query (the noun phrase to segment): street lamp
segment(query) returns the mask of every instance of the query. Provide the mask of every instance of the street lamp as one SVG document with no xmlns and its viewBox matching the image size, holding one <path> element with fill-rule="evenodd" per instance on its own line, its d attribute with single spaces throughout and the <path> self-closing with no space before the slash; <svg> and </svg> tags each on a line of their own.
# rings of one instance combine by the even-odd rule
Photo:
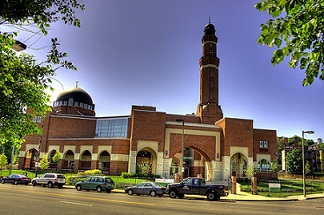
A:
<svg viewBox="0 0 324 215">
<path fill-rule="evenodd" d="M 182 169 L 183 171 L 184 152 L 184 120 L 180 119 L 177 119 L 176 122 L 182 122 L 182 137 L 181 150 L 181 154 L 180 169 L 180 177 L 182 181 L 183 178 L 183 174 Z"/>
<path fill-rule="evenodd" d="M 306 186 L 305 171 L 305 157 L 304 142 L 304 136 L 305 132 L 307 134 L 314 134 L 314 131 L 302 131 L 302 156 L 303 172 L 303 196 L 306 197 Z"/>
</svg>

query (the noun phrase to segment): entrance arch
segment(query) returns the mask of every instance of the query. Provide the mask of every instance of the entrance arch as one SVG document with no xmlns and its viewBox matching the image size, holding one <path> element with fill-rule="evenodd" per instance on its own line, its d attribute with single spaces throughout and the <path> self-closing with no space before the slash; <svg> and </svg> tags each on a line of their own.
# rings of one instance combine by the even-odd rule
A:
<svg viewBox="0 0 324 215">
<path fill-rule="evenodd" d="M 92 155 L 91 154 L 88 150 L 86 150 L 81 154 L 80 159 L 80 164 L 79 169 L 82 170 L 90 170 L 91 168 Z"/>
<path fill-rule="evenodd" d="M 243 154 L 239 152 L 234 154 L 233 154 L 230 159 L 230 162 L 231 176 L 235 176 L 238 178 L 245 178 L 247 177 L 246 172 L 248 164 L 248 158 Z"/>
<path fill-rule="evenodd" d="M 24 169 L 31 169 L 35 168 L 35 162 L 37 158 L 38 154 L 38 151 L 34 148 L 27 150 L 26 153 L 24 163 Z"/>
<path fill-rule="evenodd" d="M 67 150 L 63 156 L 62 167 L 62 169 L 73 169 L 74 167 L 74 152 L 72 150 L 68 150 L 68 152 Z"/>
<path fill-rule="evenodd" d="M 99 160 L 98 158 L 99 164 L 99 168 L 101 171 L 110 172 L 110 154 L 105 150 L 103 151 L 99 154 Z"/>
<path fill-rule="evenodd" d="M 154 150 L 148 147 L 144 147 L 146 148 L 143 148 L 139 151 L 138 152 L 136 158 L 136 173 L 149 174 L 156 174 L 157 156 Z"/>
</svg>

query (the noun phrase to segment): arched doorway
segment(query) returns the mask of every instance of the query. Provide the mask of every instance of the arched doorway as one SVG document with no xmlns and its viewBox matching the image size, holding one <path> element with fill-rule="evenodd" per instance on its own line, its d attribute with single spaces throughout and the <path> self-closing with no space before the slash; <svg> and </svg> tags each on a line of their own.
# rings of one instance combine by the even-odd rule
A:
<svg viewBox="0 0 324 215">
<path fill-rule="evenodd" d="M 67 150 L 69 151 L 66 151 L 63 157 L 62 168 L 63 169 L 73 169 L 74 167 L 74 152 L 71 150 Z"/>
<path fill-rule="evenodd" d="M 52 169 L 57 169 L 57 162 L 54 162 L 53 156 L 54 157 L 57 151 L 56 150 L 52 150 L 48 155 L 48 160 L 50 163 L 50 164 L 49 168 Z"/>
<path fill-rule="evenodd" d="M 156 174 L 156 169 L 157 157 L 155 152 L 150 148 L 143 148 L 137 153 L 136 162 L 136 173 L 143 174 Z"/>
<path fill-rule="evenodd" d="M 108 172 L 109 175 L 110 169 L 110 155 L 105 149 L 104 151 L 100 153 L 99 158 L 99 169 L 104 172 Z"/>
<path fill-rule="evenodd" d="M 37 158 L 38 154 L 38 151 L 35 149 L 33 148 L 31 149 L 26 152 L 24 164 L 24 169 L 31 169 L 35 168 L 35 162 Z"/>
<path fill-rule="evenodd" d="M 244 154 L 240 153 L 236 153 L 232 155 L 230 160 L 231 172 L 231 176 L 235 176 L 238 178 L 246 178 L 246 172 L 248 163 L 248 159 L 247 158 Z"/>
<path fill-rule="evenodd" d="M 86 150 L 81 154 L 80 159 L 80 164 L 79 169 L 82 170 L 90 170 L 91 168 L 91 164 L 92 158 L 91 153 L 87 150 Z"/>
</svg>

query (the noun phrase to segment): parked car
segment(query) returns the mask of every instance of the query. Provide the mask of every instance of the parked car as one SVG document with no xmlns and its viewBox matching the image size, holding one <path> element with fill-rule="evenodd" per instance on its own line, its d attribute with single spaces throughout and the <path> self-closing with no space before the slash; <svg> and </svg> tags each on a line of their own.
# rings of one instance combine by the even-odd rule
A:
<svg viewBox="0 0 324 215">
<path fill-rule="evenodd" d="M 160 198 L 165 192 L 166 188 L 158 185 L 153 182 L 144 182 L 137 185 L 128 187 L 125 189 L 125 193 L 128 193 L 128 195 L 134 195 L 132 194 L 143 195 L 150 195 L 153 197 L 157 196 L 157 194 Z"/>
<path fill-rule="evenodd" d="M 16 185 L 19 184 L 23 184 L 28 185 L 31 181 L 31 179 L 24 175 L 18 174 L 12 174 L 5 177 L 2 177 L 1 182 L 2 184 L 7 183 L 11 183 Z"/>
<path fill-rule="evenodd" d="M 106 176 L 90 176 L 83 180 L 78 182 L 75 184 L 75 188 L 79 191 L 80 191 L 83 189 L 88 191 L 91 190 L 95 190 L 98 192 L 102 192 L 100 191 L 104 190 L 108 193 L 109 193 L 114 189 L 113 184 L 114 183 L 112 179 L 110 177 Z"/>
<path fill-rule="evenodd" d="M 52 187 L 57 186 L 61 189 L 66 182 L 65 178 L 63 174 L 55 173 L 45 173 L 45 174 L 39 177 L 33 178 L 31 182 L 33 186 L 40 185 L 47 186 L 50 188 L 54 188 Z"/>
</svg>

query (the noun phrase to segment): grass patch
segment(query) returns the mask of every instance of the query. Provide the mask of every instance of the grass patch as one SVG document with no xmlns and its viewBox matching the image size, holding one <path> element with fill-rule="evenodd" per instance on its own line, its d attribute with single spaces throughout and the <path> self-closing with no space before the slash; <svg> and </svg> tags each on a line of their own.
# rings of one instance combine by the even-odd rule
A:
<svg viewBox="0 0 324 215">
<path fill-rule="evenodd" d="M 303 195 L 303 180 L 301 179 L 288 180 L 286 179 L 281 179 L 277 182 L 280 182 L 281 186 L 280 190 L 276 191 L 269 191 L 269 183 L 267 182 L 258 182 L 258 186 L 257 193 L 259 195 L 270 197 L 284 197 L 298 195 Z M 307 194 L 318 193 L 322 193 L 324 190 L 324 181 L 306 180 L 306 192 Z M 249 181 L 245 182 L 239 182 L 242 187 L 242 191 L 245 192 L 251 192 L 251 185 Z"/>
</svg>

